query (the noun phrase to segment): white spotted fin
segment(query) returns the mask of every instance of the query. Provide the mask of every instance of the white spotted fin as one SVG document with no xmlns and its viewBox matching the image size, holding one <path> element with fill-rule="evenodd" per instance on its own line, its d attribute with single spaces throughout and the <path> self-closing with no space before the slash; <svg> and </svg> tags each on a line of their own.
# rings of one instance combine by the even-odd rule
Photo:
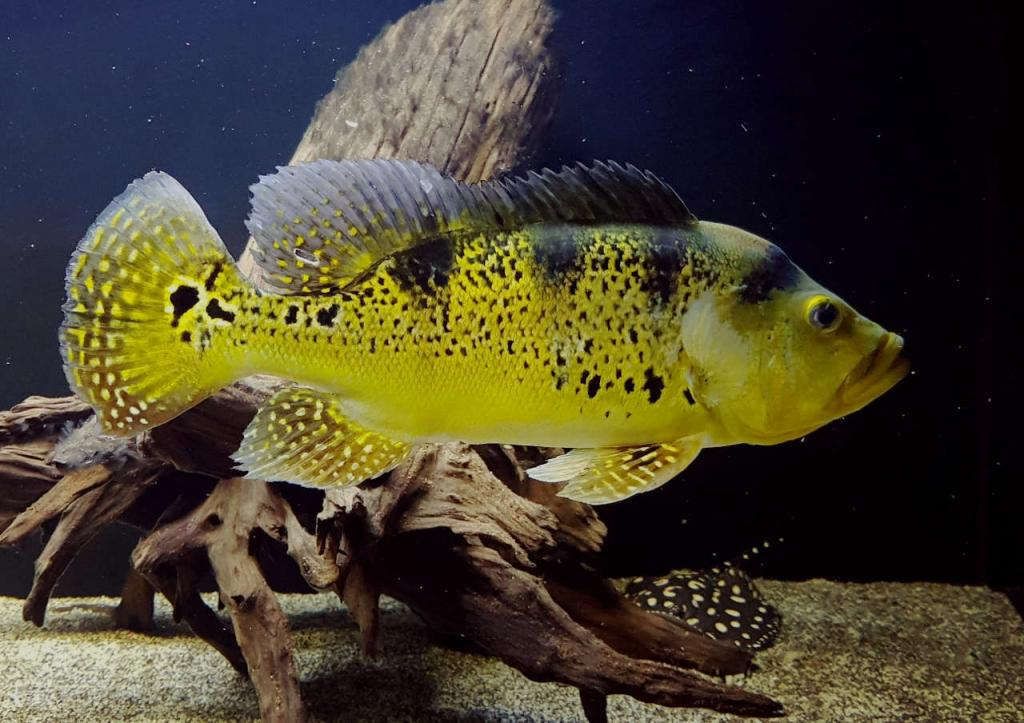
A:
<svg viewBox="0 0 1024 723">
<path fill-rule="evenodd" d="M 774 645 L 781 631 L 782 617 L 778 610 L 765 600 L 751 577 L 730 562 L 722 566 L 700 571 L 676 571 L 661 577 L 638 577 L 629 582 L 625 591 L 627 597 L 646 610 L 674 616 L 682 620 L 690 627 L 714 639 L 732 643 L 741 648 L 751 651 L 763 650 Z M 749 554 L 744 554 L 742 559 L 749 559 Z"/>
<path fill-rule="evenodd" d="M 127 437 L 170 420 L 238 377 L 236 368 L 225 353 L 225 339 L 243 302 L 253 293 L 239 275 L 226 248 L 192 196 L 170 175 L 153 171 L 132 183 L 106 207 L 83 237 L 68 265 L 60 340 L 65 372 L 71 389 L 92 406 L 105 432 Z"/>
<path fill-rule="evenodd" d="M 590 504 L 604 504 L 618 501 L 638 493 L 652 490 L 668 482 L 685 469 L 697 456 L 703 445 L 702 437 L 685 437 L 675 442 L 624 448 L 577 449 L 554 458 L 528 471 L 529 476 L 539 481 L 566 484 L 559 492 L 560 496 Z"/>
<path fill-rule="evenodd" d="M 247 471 L 247 477 L 272 481 L 284 481 L 317 488 L 356 484 L 388 472 L 400 463 L 409 451 L 409 445 L 360 426 L 345 416 L 337 396 L 301 387 L 292 387 L 277 392 L 259 410 L 244 432 L 242 444 L 232 457 Z"/>
</svg>

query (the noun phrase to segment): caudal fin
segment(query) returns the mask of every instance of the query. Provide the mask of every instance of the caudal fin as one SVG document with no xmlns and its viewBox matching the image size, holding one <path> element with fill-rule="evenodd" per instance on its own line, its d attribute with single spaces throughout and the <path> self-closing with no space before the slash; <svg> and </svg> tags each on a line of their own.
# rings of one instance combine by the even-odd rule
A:
<svg viewBox="0 0 1024 723">
<path fill-rule="evenodd" d="M 94 407 L 105 430 L 113 434 L 130 435 L 163 423 L 186 410 L 235 378 L 238 362 L 230 357 L 230 332 L 247 288 L 222 242 L 191 195 L 172 176 L 153 171 L 134 182 L 104 210 L 79 244 L 67 268 L 65 317 L 59 333 L 66 376 L 73 390 Z"/>
</svg>

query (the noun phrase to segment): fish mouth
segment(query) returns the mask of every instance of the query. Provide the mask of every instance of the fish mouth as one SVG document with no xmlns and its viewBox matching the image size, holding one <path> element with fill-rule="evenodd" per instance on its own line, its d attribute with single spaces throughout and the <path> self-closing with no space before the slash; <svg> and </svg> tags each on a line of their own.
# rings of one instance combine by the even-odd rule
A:
<svg viewBox="0 0 1024 723">
<path fill-rule="evenodd" d="M 857 364 L 844 380 L 837 391 L 837 401 L 844 414 L 856 411 L 887 391 L 906 376 L 910 368 L 910 362 L 903 354 L 904 341 L 898 334 L 886 332 L 875 349 Z"/>
</svg>

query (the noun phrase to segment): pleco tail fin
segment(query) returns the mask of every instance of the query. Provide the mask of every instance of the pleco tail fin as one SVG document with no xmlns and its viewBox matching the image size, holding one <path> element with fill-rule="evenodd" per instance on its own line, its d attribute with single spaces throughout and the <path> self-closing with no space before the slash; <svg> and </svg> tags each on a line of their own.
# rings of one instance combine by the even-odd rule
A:
<svg viewBox="0 0 1024 723">
<path fill-rule="evenodd" d="M 238 361 L 232 358 L 229 328 L 233 325 L 243 298 L 251 292 L 240 276 L 223 243 L 189 193 L 168 174 L 152 172 L 135 181 L 102 212 L 77 247 L 67 270 L 65 316 L 59 335 L 65 371 L 71 388 L 94 407 L 106 432 L 128 436 L 170 420 L 234 379 L 240 371 Z"/>
</svg>

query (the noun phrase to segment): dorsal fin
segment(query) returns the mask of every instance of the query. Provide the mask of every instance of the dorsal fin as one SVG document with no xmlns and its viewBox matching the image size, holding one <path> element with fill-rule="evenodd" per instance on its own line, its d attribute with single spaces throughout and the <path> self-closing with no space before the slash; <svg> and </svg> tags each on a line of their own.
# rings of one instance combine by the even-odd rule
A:
<svg viewBox="0 0 1024 723">
<path fill-rule="evenodd" d="M 395 160 L 321 161 L 279 168 L 276 174 L 264 176 L 252 188 L 252 210 L 246 224 L 256 243 L 254 256 L 272 290 L 287 294 L 330 292 L 344 287 L 384 258 L 454 230 L 513 228 L 531 223 L 636 223 L 689 226 L 697 221 L 672 189 L 652 173 L 611 162 L 532 172 L 526 176 L 473 185 L 463 184 L 422 163 Z"/>
</svg>

